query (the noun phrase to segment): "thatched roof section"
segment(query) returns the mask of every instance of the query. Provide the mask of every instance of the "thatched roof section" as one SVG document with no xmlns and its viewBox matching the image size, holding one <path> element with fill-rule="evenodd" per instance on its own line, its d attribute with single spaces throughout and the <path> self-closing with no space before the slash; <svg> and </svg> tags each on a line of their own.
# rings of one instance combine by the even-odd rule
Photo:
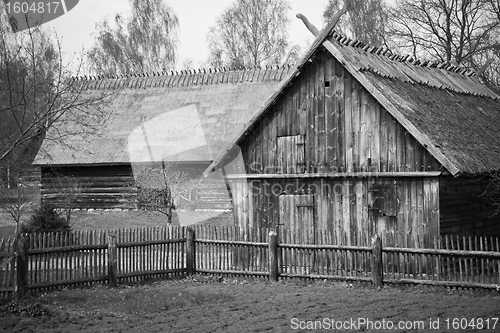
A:
<svg viewBox="0 0 500 333">
<path fill-rule="evenodd" d="M 301 72 L 302 68 L 313 59 L 316 52 L 321 48 L 326 48 L 393 117 L 410 133 L 453 175 L 461 173 L 471 174 L 486 173 L 500 168 L 500 97 L 481 83 L 473 71 L 446 63 L 436 63 L 414 59 L 408 56 L 397 55 L 386 49 L 369 46 L 359 41 L 349 39 L 334 32 L 330 32 L 333 27 L 329 25 L 321 32 L 295 71 L 266 102 L 263 107 L 252 120 L 247 128 L 240 132 L 237 139 L 229 150 L 214 161 L 206 173 L 221 167 L 234 149 L 248 136 L 266 112 Z"/>
<path fill-rule="evenodd" d="M 74 165 L 107 164 L 158 161 L 165 160 L 169 162 L 204 162 L 212 160 L 226 150 L 234 140 L 236 135 L 263 105 L 263 101 L 276 89 L 282 79 L 288 75 L 291 70 L 289 66 L 277 68 L 210 71 L 192 73 L 186 72 L 172 75 L 156 74 L 117 78 L 78 78 L 82 88 L 91 94 L 107 89 L 117 90 L 117 96 L 107 108 L 111 117 L 103 124 L 96 124 L 100 130 L 87 137 L 68 137 L 63 145 L 48 141 L 44 142 L 42 149 L 34 163 L 40 165 Z"/>
<path fill-rule="evenodd" d="M 393 103 L 402 114 L 434 143 L 453 164 L 457 166 L 461 173 L 470 174 L 482 173 L 500 169 L 500 100 L 467 94 L 452 92 L 445 89 L 435 89 L 428 86 L 400 82 L 369 73 L 366 73 L 367 77 L 381 92 L 385 97 Z"/>
</svg>

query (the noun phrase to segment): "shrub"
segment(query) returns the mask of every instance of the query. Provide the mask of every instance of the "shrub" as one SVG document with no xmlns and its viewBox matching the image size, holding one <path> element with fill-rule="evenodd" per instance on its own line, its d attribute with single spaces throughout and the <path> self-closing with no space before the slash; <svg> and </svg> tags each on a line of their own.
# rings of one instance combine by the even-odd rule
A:
<svg viewBox="0 0 500 333">
<path fill-rule="evenodd" d="M 62 216 L 57 212 L 53 206 L 47 203 L 43 203 L 40 208 L 36 209 L 33 213 L 29 220 L 21 225 L 21 233 L 57 232 L 55 231 L 64 232 L 70 231 L 71 228 L 68 221 Z"/>
</svg>

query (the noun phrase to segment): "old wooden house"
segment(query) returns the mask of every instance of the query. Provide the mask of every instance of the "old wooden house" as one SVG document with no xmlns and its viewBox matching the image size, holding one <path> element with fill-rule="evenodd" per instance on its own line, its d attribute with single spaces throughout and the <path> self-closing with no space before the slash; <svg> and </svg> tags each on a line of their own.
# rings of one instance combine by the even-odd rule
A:
<svg viewBox="0 0 500 333">
<path fill-rule="evenodd" d="M 500 170 L 500 97 L 482 84 L 472 71 L 449 64 L 423 61 L 395 54 L 388 49 L 373 47 L 325 29 L 318 36 L 308 53 L 292 74 L 266 102 L 261 110 L 238 136 L 231 149 L 215 160 L 206 173 L 224 169 L 232 190 L 236 224 L 241 226 L 272 227 L 279 225 L 285 228 L 300 229 L 302 234 L 315 235 L 320 229 L 334 233 L 337 241 L 352 244 L 366 244 L 375 233 L 385 234 L 388 244 L 408 246 L 432 246 L 436 236 L 445 234 L 500 235 L 500 216 L 494 214 L 495 207 L 488 191 L 490 171 Z"/>
<path fill-rule="evenodd" d="M 199 177 L 213 160 L 230 146 L 235 136 L 262 106 L 264 101 L 275 91 L 279 83 L 291 70 L 289 66 L 276 68 L 229 70 L 208 70 L 167 74 L 155 74 L 116 78 L 79 78 L 80 88 L 88 94 L 100 94 L 103 90 L 116 92 L 113 100 L 104 107 L 109 116 L 105 122 L 92 124 L 96 129 L 85 135 L 68 136 L 63 143 L 45 140 L 35 162 L 41 169 L 42 200 L 51 202 L 57 206 L 63 206 L 70 187 L 79 186 L 72 207 L 101 209 L 116 208 L 136 208 L 137 173 L 149 165 L 165 163 L 194 177 Z M 231 204 L 226 185 L 216 180 L 205 179 L 198 187 L 194 198 L 187 198 L 195 202 L 197 209 L 230 208 Z M 79 133 L 79 123 L 71 123 L 73 133 Z"/>
</svg>

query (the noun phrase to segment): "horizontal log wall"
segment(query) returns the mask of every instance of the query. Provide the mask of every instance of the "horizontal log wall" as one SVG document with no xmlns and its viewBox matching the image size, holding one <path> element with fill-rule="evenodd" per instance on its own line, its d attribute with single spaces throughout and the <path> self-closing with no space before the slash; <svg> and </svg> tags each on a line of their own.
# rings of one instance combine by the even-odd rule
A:
<svg viewBox="0 0 500 333">
<path fill-rule="evenodd" d="M 227 188 L 226 183 L 223 179 L 211 179 L 207 178 L 202 180 L 197 190 L 196 207 L 198 209 L 220 209 L 227 210 L 232 208 L 232 204 L 229 193 Z"/>
<path fill-rule="evenodd" d="M 111 209 L 115 208 L 132 209 L 137 208 L 136 200 L 137 194 L 134 173 L 130 165 L 116 165 L 112 166 L 94 166 L 82 167 L 42 168 L 42 200 L 52 203 L 58 208 L 64 208 L 69 193 L 74 193 L 76 196 L 73 203 L 73 208 L 88 209 Z M 192 194 L 179 199 L 181 201 L 178 208 L 185 208 L 191 204 L 190 200 L 194 202 L 194 206 L 199 209 L 230 209 L 232 205 L 225 181 L 221 179 L 212 179 L 206 178 L 201 181 L 197 188 L 193 190 Z M 208 164 L 181 165 L 179 170 L 184 170 L 191 177 L 201 177 Z M 76 193 L 71 190 L 75 185 L 79 188 Z"/>
<path fill-rule="evenodd" d="M 235 218 L 239 226 L 243 228 L 247 226 L 266 228 L 273 227 L 278 223 L 288 223 L 280 220 L 279 196 L 308 194 L 314 196 L 314 228 L 318 231 L 336 232 L 335 242 L 353 245 L 369 245 L 371 237 L 376 233 L 391 233 L 394 237 L 384 240 L 388 246 L 427 247 L 432 246 L 433 238 L 439 235 L 439 186 L 437 177 L 420 177 L 418 178 L 398 178 L 296 179 L 230 180 L 235 206 Z M 288 208 L 286 214 L 300 214 L 295 212 Z"/>
<path fill-rule="evenodd" d="M 490 236 L 496 236 L 500 235 L 500 216 L 497 212 L 498 207 L 493 202 L 500 203 L 500 193 L 493 194 L 493 188 L 487 176 L 475 177 L 461 177 L 455 178 L 451 177 L 441 177 L 440 182 L 440 201 L 441 233 L 444 234 Z"/>
<path fill-rule="evenodd" d="M 87 209 L 91 208 L 96 209 L 101 209 L 120 208 L 129 209 L 136 208 L 135 199 L 136 201 L 137 190 L 134 185 L 134 179 L 130 165 L 116 165 L 112 166 L 104 166 L 72 167 L 52 168 L 42 167 L 42 201 L 49 202 L 59 208 L 65 208 L 66 200 L 71 194 L 75 195 L 72 206 L 74 208 Z M 77 187 L 76 192 L 71 189 Z"/>
<path fill-rule="evenodd" d="M 256 125 L 241 145 L 247 173 L 277 174 L 281 173 L 352 172 L 372 171 L 391 172 L 414 171 L 435 171 L 440 169 L 439 163 L 347 72 L 345 68 L 330 55 L 324 52 L 318 54 L 313 62 L 296 78 L 277 102 Z M 283 140 L 282 136 L 300 138 L 301 142 L 297 139 Z M 287 143 L 292 141 L 296 143 L 294 151 Z M 290 160 L 283 156 L 283 150 Z"/>
</svg>

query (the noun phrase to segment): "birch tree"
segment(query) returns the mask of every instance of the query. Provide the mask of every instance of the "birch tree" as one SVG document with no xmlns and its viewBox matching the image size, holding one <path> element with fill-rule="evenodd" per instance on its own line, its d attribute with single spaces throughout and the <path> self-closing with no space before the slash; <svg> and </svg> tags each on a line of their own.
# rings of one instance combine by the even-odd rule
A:
<svg viewBox="0 0 500 333">
<path fill-rule="evenodd" d="M 113 27 L 106 18 L 96 26 L 97 32 L 93 46 L 89 51 L 87 55 L 90 66 L 94 73 L 100 75 L 118 75 L 142 72 L 148 72 L 173 68 L 176 62 L 177 38 L 177 32 L 179 25 L 178 19 L 172 8 L 163 0 L 129 0 L 131 7 L 131 16 L 127 17 L 121 14 L 116 14 Z"/>
<path fill-rule="evenodd" d="M 216 20 L 215 25 L 211 27 L 207 37 L 209 49 L 209 56 L 208 63 L 215 67 L 239 67 L 243 66 L 250 67 L 279 64 L 286 58 L 289 45 L 288 40 L 288 27 L 290 23 L 288 16 L 290 5 L 286 0 L 237 0 L 234 4 L 225 10 Z M 296 53 L 297 47 L 291 50 Z M 297 58 L 290 54 L 292 58 Z"/>
</svg>

